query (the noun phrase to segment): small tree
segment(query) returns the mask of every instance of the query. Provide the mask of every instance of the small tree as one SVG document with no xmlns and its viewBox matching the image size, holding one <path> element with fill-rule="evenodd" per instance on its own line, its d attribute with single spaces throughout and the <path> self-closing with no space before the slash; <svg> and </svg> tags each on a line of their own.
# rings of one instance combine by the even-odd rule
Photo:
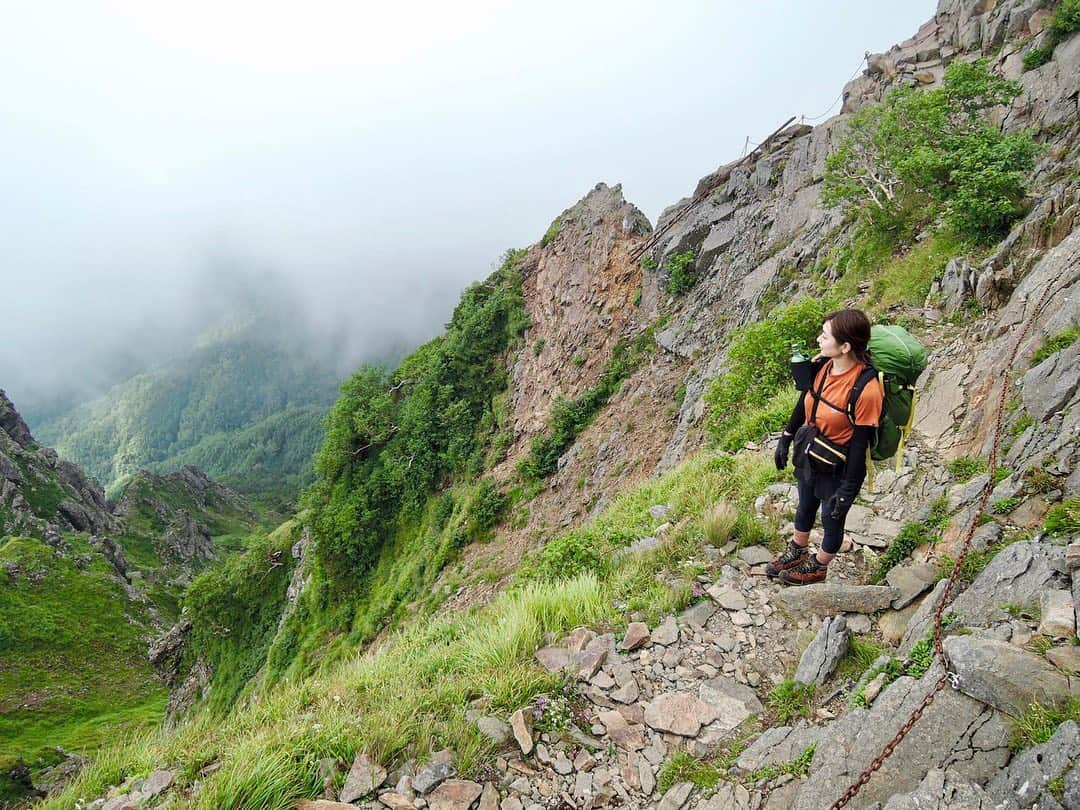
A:
<svg viewBox="0 0 1080 810">
<path fill-rule="evenodd" d="M 865 107 L 851 116 L 847 132 L 836 151 L 826 161 L 824 200 L 830 206 L 841 206 L 875 229 L 894 232 L 900 239 L 938 215 L 959 235 L 983 242 L 997 238 L 1019 214 L 1025 189 L 1025 173 L 1032 168 L 1038 149 L 1029 132 L 1005 134 L 988 120 L 987 110 L 1010 102 L 1020 91 L 1020 84 L 991 74 L 987 59 L 969 63 L 953 62 L 946 71 L 941 88 L 929 91 L 901 87 L 890 92 L 882 103 Z"/>
</svg>

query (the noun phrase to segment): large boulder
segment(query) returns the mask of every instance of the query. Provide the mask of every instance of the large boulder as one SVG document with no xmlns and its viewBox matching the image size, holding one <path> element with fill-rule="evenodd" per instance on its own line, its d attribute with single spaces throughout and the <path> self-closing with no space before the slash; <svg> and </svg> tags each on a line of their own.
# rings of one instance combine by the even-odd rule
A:
<svg viewBox="0 0 1080 810">
<path fill-rule="evenodd" d="M 1080 683 L 1071 684 L 1071 679 L 1052 666 L 1042 657 L 1006 642 L 969 635 L 948 637 L 944 643 L 945 651 L 959 679 L 958 687 L 962 692 L 1013 716 L 1017 717 L 1025 713 L 1033 702 L 1061 710 L 1065 709 L 1074 690 Z"/>
<path fill-rule="evenodd" d="M 789 588 L 781 591 L 774 600 L 778 606 L 793 614 L 812 614 L 822 616 L 829 616 L 841 613 L 873 613 L 887 608 L 901 594 L 898 590 L 889 586 L 853 585 L 834 583 L 822 583 L 813 585 Z"/>
<path fill-rule="evenodd" d="M 1045 543 L 1028 542 L 1012 544 L 1000 551 L 966 591 L 957 598 L 945 612 L 957 614 L 968 626 L 982 626 L 1010 618 L 1002 608 L 1007 604 L 1017 604 L 1029 607 L 1038 606 L 1043 593 L 1047 588 L 1067 587 L 1065 552 L 1064 547 Z"/>
<path fill-rule="evenodd" d="M 826 619 L 817 635 L 802 655 L 794 677 L 796 681 L 804 684 L 820 686 L 830 677 L 840 660 L 847 652 L 850 645 L 851 634 L 844 616 L 840 615 Z"/>
<path fill-rule="evenodd" d="M 953 769 L 961 778 L 983 784 L 1009 761 L 1010 727 L 1005 717 L 994 708 L 957 691 L 946 688 L 939 692 L 909 733 L 859 793 L 859 806 L 886 800 L 893 794 L 915 791 L 925 774 L 933 768 Z M 870 709 L 853 709 L 829 726 L 828 732 L 818 744 L 808 779 L 803 784 L 793 805 L 798 810 L 819 810 L 832 804 L 882 750 L 941 677 L 942 669 L 936 663 L 920 680 L 902 676 L 882 692 Z"/>
</svg>

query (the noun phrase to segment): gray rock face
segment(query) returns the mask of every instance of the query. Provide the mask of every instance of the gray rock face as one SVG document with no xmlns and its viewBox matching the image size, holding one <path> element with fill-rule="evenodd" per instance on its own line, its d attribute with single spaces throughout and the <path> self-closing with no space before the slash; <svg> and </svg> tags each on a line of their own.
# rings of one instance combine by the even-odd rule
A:
<svg viewBox="0 0 1080 810">
<path fill-rule="evenodd" d="M 6 395 L 4 391 L 0 388 L 0 430 L 4 431 L 13 441 L 22 447 L 29 447 L 34 441 L 27 425 Z"/>
<path fill-rule="evenodd" d="M 707 725 L 717 719 L 716 711 L 713 706 L 688 693 L 675 692 L 656 696 L 645 709 L 644 716 L 645 723 L 654 729 L 688 737 L 696 736 L 703 725 Z"/>
<path fill-rule="evenodd" d="M 1025 410 L 1040 421 L 1060 410 L 1073 401 L 1080 383 L 1080 341 L 1054 354 L 1026 373 L 1023 379 L 1023 398 Z"/>
<path fill-rule="evenodd" d="M 442 762 L 432 762 L 421 767 L 413 778 L 413 787 L 418 794 L 425 795 L 429 793 L 442 783 L 456 774 L 456 770 L 450 762 L 440 761 Z"/>
<path fill-rule="evenodd" d="M 1068 639 L 1076 634 L 1075 606 L 1072 594 L 1069 590 L 1061 589 L 1051 589 L 1043 592 L 1041 600 L 1041 615 L 1037 633 L 1051 638 Z"/>
<path fill-rule="evenodd" d="M 886 576 L 887 583 L 898 590 L 900 595 L 892 601 L 892 608 L 898 610 L 904 608 L 924 592 L 933 587 L 938 578 L 936 567 L 928 564 L 923 565 L 897 566 L 890 570 Z"/>
<path fill-rule="evenodd" d="M 700 629 L 716 611 L 716 606 L 709 600 L 704 600 L 697 603 L 684 611 L 679 617 L 679 621 L 683 624 Z"/>
<path fill-rule="evenodd" d="M 950 637 L 944 643 L 946 653 L 960 680 L 959 688 L 962 692 L 1013 716 L 1019 716 L 1025 713 L 1033 701 L 1063 710 L 1071 696 L 1070 679 L 1059 672 L 1041 657 L 1006 642 L 965 635 Z"/>
<path fill-rule="evenodd" d="M 883 810 L 994 810 L 994 806 L 981 787 L 959 777 L 952 771 L 947 772 L 940 769 L 932 769 L 912 793 L 898 794 L 891 797 L 885 805 Z"/>
<path fill-rule="evenodd" d="M 658 806 L 658 810 L 680 810 L 686 803 L 693 791 L 693 783 L 689 782 L 682 782 L 676 784 L 664 794 Z"/>
<path fill-rule="evenodd" d="M 161 546 L 164 556 L 186 563 L 200 563 L 214 559 L 216 555 L 213 542 L 208 528 L 196 522 L 189 513 L 183 511 L 176 513 L 162 540 Z"/>
<path fill-rule="evenodd" d="M 192 628 L 191 622 L 186 619 L 182 619 L 163 635 L 151 642 L 148 651 L 148 657 L 151 664 L 166 685 L 172 687 L 180 680 L 180 668 L 187 634 Z"/>
<path fill-rule="evenodd" d="M 508 742 L 512 734 L 512 730 L 510 726 L 498 718 L 489 716 L 478 718 L 476 722 L 477 727 L 482 734 L 489 739 L 497 746 L 502 746 Z"/>
<path fill-rule="evenodd" d="M 816 744 L 829 733 L 828 727 L 810 726 L 804 723 L 794 727 L 783 726 L 767 729 L 752 745 L 739 755 L 734 765 L 741 771 L 750 772 L 769 765 L 780 765 L 795 760 L 809 747 Z"/>
<path fill-rule="evenodd" d="M 712 726 L 715 730 L 729 731 L 736 728 L 751 716 L 763 714 L 764 709 L 754 690 L 727 677 L 718 677 L 702 683 L 699 689 L 699 699 L 714 710 L 715 720 Z"/>
<path fill-rule="evenodd" d="M 1038 606 L 1044 590 L 1059 586 L 1064 587 L 1068 582 L 1063 573 L 1066 569 L 1064 548 L 1050 544 L 1029 542 L 1012 544 L 999 552 L 965 592 L 955 599 L 946 612 L 959 614 L 967 625 L 981 626 L 1008 618 L 1001 606 L 1007 603 L 1014 603 L 1027 606 Z"/>
<path fill-rule="evenodd" d="M 930 632 L 933 622 L 933 615 L 941 601 L 948 581 L 942 578 L 934 587 L 930 594 L 924 599 L 908 622 L 898 648 L 899 655 L 906 656 L 914 645 L 924 638 Z"/>
<path fill-rule="evenodd" d="M 923 775 L 933 768 L 952 769 L 962 778 L 978 783 L 987 781 L 1008 761 L 1010 728 L 1004 717 L 994 709 L 961 693 L 946 688 L 940 692 L 912 730 L 859 793 L 859 807 L 885 800 L 894 794 L 913 791 L 918 787 Z M 818 746 L 811 766 L 811 773 L 800 789 L 793 807 L 803 810 L 819 810 L 832 804 L 893 736 L 941 675 L 940 665 L 933 665 L 920 681 L 902 676 L 881 693 L 870 710 L 853 709 L 829 726 L 828 733 Z"/>
<path fill-rule="evenodd" d="M 1008 768 L 995 776 L 986 787 L 986 792 L 994 803 L 993 807 L 1046 807 L 1046 789 L 1050 782 L 1063 776 L 1073 763 L 1080 759 L 1080 728 L 1072 720 L 1064 722 L 1047 742 L 1021 752 L 1014 757 Z M 1067 808 L 1076 806 L 1066 803 Z"/>
<path fill-rule="evenodd" d="M 829 616 L 841 613 L 870 613 L 886 609 L 899 595 L 898 590 L 889 586 L 849 585 L 834 583 L 819 584 L 788 588 L 781 591 L 774 599 L 778 606 L 793 614 L 812 614 L 820 616 Z"/>
<path fill-rule="evenodd" d="M 850 645 L 850 635 L 845 617 L 841 615 L 827 618 L 816 636 L 802 656 L 795 674 L 795 680 L 803 684 L 822 685 L 834 671 L 841 658 L 846 654 Z"/>
</svg>

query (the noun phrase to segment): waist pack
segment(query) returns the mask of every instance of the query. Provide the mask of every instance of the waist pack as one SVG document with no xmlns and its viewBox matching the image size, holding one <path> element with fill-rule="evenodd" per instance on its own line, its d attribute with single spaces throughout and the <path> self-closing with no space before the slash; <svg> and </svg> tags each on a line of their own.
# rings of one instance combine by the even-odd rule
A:
<svg viewBox="0 0 1080 810">
<path fill-rule="evenodd" d="M 793 453 L 793 466 L 806 468 L 818 475 L 841 476 L 847 461 L 847 445 L 837 443 L 825 437 L 815 425 L 805 424 L 797 430 L 792 441 Z"/>
</svg>

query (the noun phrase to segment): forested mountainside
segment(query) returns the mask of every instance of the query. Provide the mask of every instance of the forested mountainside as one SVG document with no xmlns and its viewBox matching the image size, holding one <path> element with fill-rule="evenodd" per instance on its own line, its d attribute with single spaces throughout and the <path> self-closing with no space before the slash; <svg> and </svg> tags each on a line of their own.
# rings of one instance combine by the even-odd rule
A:
<svg viewBox="0 0 1080 810">
<path fill-rule="evenodd" d="M 1065 807 L 1080 804 L 1077 604 L 1080 600 L 1080 298 L 1080 3 L 941 1 L 934 19 L 887 53 L 869 55 L 865 73 L 845 88 L 842 113 L 816 127 L 790 125 L 749 155 L 709 174 L 653 227 L 616 187 L 600 184 L 556 219 L 535 246 L 508 252 L 496 273 L 465 291 L 445 334 L 419 348 L 392 371 L 363 367 L 341 389 L 297 519 L 191 585 L 182 619 L 157 645 L 173 686 L 172 728 L 105 752 L 42 806 L 66 808 L 98 796 L 102 806 L 282 807 L 385 806 L 500 806 L 827 807 L 837 800 L 923 701 L 935 696 L 909 735 L 856 795 L 851 807 Z M 930 350 L 911 446 L 866 486 L 849 518 L 847 546 L 821 585 L 785 590 L 760 572 L 792 528 L 793 479 L 772 465 L 771 442 L 795 400 L 785 366 L 792 342 L 809 344 L 825 311 L 846 303 L 913 332 Z M 934 624 L 944 627 L 944 661 L 931 644 Z"/>
<path fill-rule="evenodd" d="M 320 355 L 306 342 L 291 343 L 268 333 L 267 326 L 258 323 L 212 335 L 183 357 L 163 367 L 141 373 L 114 387 L 99 399 L 78 406 L 66 414 L 38 425 L 35 432 L 48 444 L 106 484 L 110 491 L 129 475 L 143 468 L 168 473 L 185 465 L 196 466 L 216 478 L 253 495 L 291 499 L 312 479 L 310 460 L 322 437 L 322 420 L 339 386 L 332 356 Z"/>
<path fill-rule="evenodd" d="M 165 717 L 168 692 L 147 654 L 148 646 L 180 618 L 181 601 L 200 572 L 262 542 L 277 516 L 255 508 L 241 496 L 190 467 L 161 477 L 141 470 L 128 478 L 114 502 L 107 502 L 99 484 L 37 442 L 11 402 L 0 391 L 0 772 L 0 802 L 26 793 L 24 781 L 8 778 L 18 760 L 36 764 L 38 785 L 59 784 L 84 762 L 74 752 L 89 752 L 127 732 L 156 725 Z"/>
</svg>

